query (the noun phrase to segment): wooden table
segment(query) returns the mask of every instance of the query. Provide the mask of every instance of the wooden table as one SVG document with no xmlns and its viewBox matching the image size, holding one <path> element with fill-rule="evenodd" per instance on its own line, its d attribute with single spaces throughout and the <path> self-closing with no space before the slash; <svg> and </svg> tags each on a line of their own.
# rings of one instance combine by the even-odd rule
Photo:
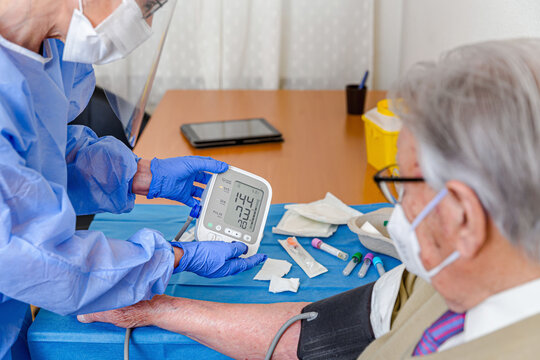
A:
<svg viewBox="0 0 540 360">
<path fill-rule="evenodd" d="M 367 164 L 363 120 L 358 116 L 347 116 L 344 91 L 253 91 L 249 90 L 219 91 L 173 90 L 167 92 L 151 118 L 134 151 L 139 156 L 145 158 L 162 158 L 187 155 L 211 156 L 266 178 L 273 187 L 273 203 L 296 202 L 309 202 L 323 198 L 328 190 L 348 204 L 361 204 L 385 201 L 372 179 L 376 169 Z M 203 149 L 194 149 L 180 132 L 180 125 L 186 123 L 248 118 L 264 117 L 283 134 L 285 142 Z M 385 91 L 368 92 L 365 110 L 375 107 L 377 101 L 385 97 Z M 162 199 L 149 200 L 139 196 L 136 203 L 171 204 L 175 202 Z"/>
</svg>

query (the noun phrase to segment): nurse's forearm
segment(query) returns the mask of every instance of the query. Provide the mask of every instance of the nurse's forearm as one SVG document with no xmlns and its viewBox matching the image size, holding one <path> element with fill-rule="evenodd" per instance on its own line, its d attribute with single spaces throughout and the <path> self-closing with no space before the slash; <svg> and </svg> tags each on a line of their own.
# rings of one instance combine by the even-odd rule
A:
<svg viewBox="0 0 540 360">
<path fill-rule="evenodd" d="M 289 318 L 300 313 L 307 303 L 246 304 L 231 304 L 219 303 L 164 296 L 159 296 L 152 300 L 156 310 L 152 314 L 150 322 L 154 325 L 175 332 L 183 334 L 230 357 L 237 359 L 263 359 L 266 352 L 274 336 L 278 330 Z M 287 359 L 296 358 L 296 354 L 300 331 L 300 322 L 296 322 L 285 332 L 278 345 L 273 359 Z"/>
<path fill-rule="evenodd" d="M 132 191 L 134 194 L 147 196 L 152 178 L 152 174 L 150 168 L 151 160 L 143 159 L 139 159 L 137 166 L 137 171 L 133 178 L 132 187 Z"/>
</svg>

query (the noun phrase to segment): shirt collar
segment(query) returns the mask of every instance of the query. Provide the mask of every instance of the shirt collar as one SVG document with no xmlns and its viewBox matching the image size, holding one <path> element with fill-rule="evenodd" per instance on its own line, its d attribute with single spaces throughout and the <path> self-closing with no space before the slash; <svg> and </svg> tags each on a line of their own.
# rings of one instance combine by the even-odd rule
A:
<svg viewBox="0 0 540 360">
<path fill-rule="evenodd" d="M 2 46 L 10 51 L 23 56 L 30 59 L 38 62 L 42 64 L 46 64 L 53 58 L 52 53 L 49 41 L 51 39 L 46 39 L 43 44 L 44 52 L 44 56 L 41 55 L 9 41 L 0 35 L 0 46 Z"/>
<path fill-rule="evenodd" d="M 540 278 L 526 283 L 496 294 L 488 298 L 481 303 L 467 311 L 464 326 L 464 342 L 467 342 L 510 325 L 540 312 L 540 282 Z"/>
</svg>

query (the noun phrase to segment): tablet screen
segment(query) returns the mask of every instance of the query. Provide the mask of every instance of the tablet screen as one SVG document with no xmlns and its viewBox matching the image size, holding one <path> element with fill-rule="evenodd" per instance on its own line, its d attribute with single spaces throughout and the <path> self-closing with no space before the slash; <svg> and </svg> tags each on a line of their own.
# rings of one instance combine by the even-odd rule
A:
<svg viewBox="0 0 540 360">
<path fill-rule="evenodd" d="M 235 120 L 215 122 L 190 124 L 188 125 L 195 136 L 197 142 L 216 141 L 231 139 L 256 138 L 265 137 L 280 136 L 281 134 L 272 127 L 263 119 L 248 119 L 244 120 Z"/>
</svg>

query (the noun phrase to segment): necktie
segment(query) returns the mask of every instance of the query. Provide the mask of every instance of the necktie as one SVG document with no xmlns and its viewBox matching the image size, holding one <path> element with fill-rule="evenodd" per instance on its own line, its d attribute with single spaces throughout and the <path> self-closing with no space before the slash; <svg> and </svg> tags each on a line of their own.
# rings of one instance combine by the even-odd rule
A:
<svg viewBox="0 0 540 360">
<path fill-rule="evenodd" d="M 420 356 L 430 354 L 436 352 L 439 347 L 448 339 L 453 336 L 462 332 L 465 318 L 465 313 L 459 314 L 451 311 L 447 311 L 424 332 L 413 353 L 413 356 Z"/>
</svg>

